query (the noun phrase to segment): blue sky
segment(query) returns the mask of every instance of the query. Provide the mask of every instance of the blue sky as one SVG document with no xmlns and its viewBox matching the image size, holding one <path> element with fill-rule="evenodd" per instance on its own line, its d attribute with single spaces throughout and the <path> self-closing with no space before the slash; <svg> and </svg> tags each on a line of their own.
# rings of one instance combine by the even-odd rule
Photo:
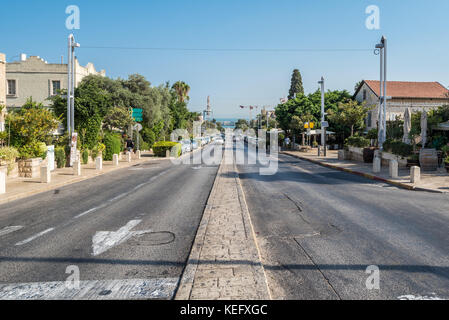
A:
<svg viewBox="0 0 449 320">
<path fill-rule="evenodd" d="M 306 92 L 314 91 L 321 76 L 325 76 L 327 89 L 346 89 L 352 92 L 355 83 L 361 79 L 377 79 L 379 71 L 378 58 L 371 50 L 384 33 L 389 41 L 389 79 L 407 81 L 438 81 L 449 87 L 449 0 L 423 0 L 315 0 L 235 0 L 145 1 L 141 0 L 113 1 L 94 0 L 48 1 L 28 1 L 2 2 L 2 11 L 0 43 L 0 52 L 6 53 L 8 61 L 16 60 L 19 54 L 38 55 L 50 62 L 59 62 L 62 54 L 66 60 L 66 41 L 69 32 L 65 27 L 65 7 L 73 4 L 79 6 L 81 13 L 81 29 L 74 32 L 77 40 L 82 46 L 76 53 L 82 64 L 93 62 L 98 69 L 105 69 L 110 77 L 125 77 L 133 73 L 141 73 L 155 85 L 180 80 L 186 81 L 192 87 L 189 108 L 193 111 L 202 111 L 210 94 L 215 117 L 247 117 L 247 111 L 240 110 L 239 105 L 275 106 L 288 92 L 291 73 L 294 68 L 300 69 Z M 235 49 L 249 48 L 278 49 L 365 49 L 365 51 L 285 52 L 253 52 L 110 50 L 85 48 L 91 46 L 138 47 L 216 48 Z M 375 4 L 380 8 L 380 30 L 368 30 L 365 26 L 365 7 Z"/>
</svg>

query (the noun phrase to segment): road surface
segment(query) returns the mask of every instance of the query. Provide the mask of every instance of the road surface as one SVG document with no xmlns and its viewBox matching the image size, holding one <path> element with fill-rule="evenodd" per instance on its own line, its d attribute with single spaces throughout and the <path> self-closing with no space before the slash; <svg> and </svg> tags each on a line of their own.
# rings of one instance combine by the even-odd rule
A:
<svg viewBox="0 0 449 320">
<path fill-rule="evenodd" d="M 334 170 L 284 155 L 280 155 L 277 175 L 259 176 L 258 165 L 238 165 L 240 176 L 257 237 L 273 297 L 277 299 L 390 299 L 449 298 L 449 199 L 448 195 L 404 190 L 385 184 L 374 182 L 358 176 Z M 368 290 L 366 284 L 368 277 L 377 273 L 374 268 L 366 274 L 367 267 L 372 265 L 379 268 L 379 289 Z M 371 289 L 377 283 L 371 277 L 368 282 Z"/>
<path fill-rule="evenodd" d="M 212 186 L 218 169 L 217 165 L 174 165 L 168 159 L 148 162 L 138 166 L 120 170 L 72 185 L 0 206 L 0 299 L 69 299 L 73 298 L 80 299 L 172 299 L 187 259 Z M 75 279 L 78 268 L 80 283 L 76 284 Z"/>
</svg>

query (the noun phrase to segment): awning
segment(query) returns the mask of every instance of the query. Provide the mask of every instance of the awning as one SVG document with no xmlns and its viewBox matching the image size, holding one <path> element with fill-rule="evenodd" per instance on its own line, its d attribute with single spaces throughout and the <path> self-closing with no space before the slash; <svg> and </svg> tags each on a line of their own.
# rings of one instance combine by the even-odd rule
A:
<svg viewBox="0 0 449 320">
<path fill-rule="evenodd" d="M 322 130 L 320 129 L 316 129 L 318 130 L 311 130 L 307 132 L 306 131 L 306 135 L 310 136 L 311 135 L 320 135 L 322 134 Z M 336 133 L 331 131 L 326 131 L 326 135 L 333 135 Z"/>
</svg>

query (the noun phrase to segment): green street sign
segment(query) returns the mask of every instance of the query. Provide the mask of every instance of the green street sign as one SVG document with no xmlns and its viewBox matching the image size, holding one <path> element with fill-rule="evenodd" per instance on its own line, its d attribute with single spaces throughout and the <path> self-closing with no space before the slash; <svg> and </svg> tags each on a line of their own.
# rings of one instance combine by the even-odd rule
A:
<svg viewBox="0 0 449 320">
<path fill-rule="evenodd" d="M 133 108 L 132 111 L 132 115 L 133 119 L 137 122 L 143 121 L 143 110 L 140 108 Z"/>
</svg>

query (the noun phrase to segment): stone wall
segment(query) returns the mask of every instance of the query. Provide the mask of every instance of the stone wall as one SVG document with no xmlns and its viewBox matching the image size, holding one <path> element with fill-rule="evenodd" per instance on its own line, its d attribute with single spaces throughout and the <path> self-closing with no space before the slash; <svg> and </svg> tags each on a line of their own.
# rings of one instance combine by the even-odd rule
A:
<svg viewBox="0 0 449 320">
<path fill-rule="evenodd" d="M 36 178 L 40 177 L 40 167 L 42 160 L 41 158 L 32 158 L 34 159 L 20 160 L 18 162 L 18 167 L 19 177 L 30 178 Z"/>
</svg>

